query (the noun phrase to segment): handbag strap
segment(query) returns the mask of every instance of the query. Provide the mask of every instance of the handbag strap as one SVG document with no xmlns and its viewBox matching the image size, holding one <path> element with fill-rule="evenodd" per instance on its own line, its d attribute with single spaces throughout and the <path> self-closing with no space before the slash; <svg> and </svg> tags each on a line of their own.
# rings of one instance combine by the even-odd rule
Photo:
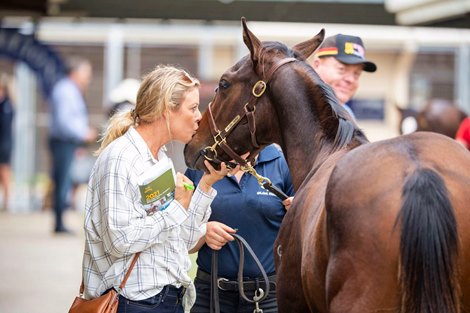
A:
<svg viewBox="0 0 470 313">
<path fill-rule="evenodd" d="M 141 253 L 142 252 L 137 252 L 139 253 L 136 253 L 126 273 L 124 278 L 119 287 L 118 294 L 123 289 L 129 277 L 132 270 L 136 263 L 138 258 Z M 84 290 L 84 286 L 83 277 L 82 280 L 79 293 L 81 295 L 83 295 Z"/>
</svg>

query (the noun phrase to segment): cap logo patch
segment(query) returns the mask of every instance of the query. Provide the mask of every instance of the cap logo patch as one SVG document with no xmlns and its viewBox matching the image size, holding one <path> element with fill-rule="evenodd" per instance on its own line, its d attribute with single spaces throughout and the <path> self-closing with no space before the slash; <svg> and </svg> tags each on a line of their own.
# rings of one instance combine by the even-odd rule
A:
<svg viewBox="0 0 470 313">
<path fill-rule="evenodd" d="M 361 58 L 362 59 L 364 59 L 365 52 L 363 47 L 360 45 L 356 43 L 350 42 L 345 42 L 344 53 L 347 54 L 352 54 Z"/>
<path fill-rule="evenodd" d="M 324 56 L 337 55 L 338 53 L 338 49 L 335 47 L 326 47 L 328 48 L 323 48 L 319 49 L 317 53 L 315 55 L 319 57 Z"/>
</svg>

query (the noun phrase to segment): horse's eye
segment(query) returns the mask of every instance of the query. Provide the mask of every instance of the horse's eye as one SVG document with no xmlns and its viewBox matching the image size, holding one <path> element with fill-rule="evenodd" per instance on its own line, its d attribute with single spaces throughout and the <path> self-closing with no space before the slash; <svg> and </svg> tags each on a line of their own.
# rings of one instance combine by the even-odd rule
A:
<svg viewBox="0 0 470 313">
<path fill-rule="evenodd" d="M 218 89 L 223 90 L 227 89 L 228 87 L 229 89 L 230 84 L 229 82 L 223 79 L 221 80 L 220 81 L 218 87 Z"/>
</svg>

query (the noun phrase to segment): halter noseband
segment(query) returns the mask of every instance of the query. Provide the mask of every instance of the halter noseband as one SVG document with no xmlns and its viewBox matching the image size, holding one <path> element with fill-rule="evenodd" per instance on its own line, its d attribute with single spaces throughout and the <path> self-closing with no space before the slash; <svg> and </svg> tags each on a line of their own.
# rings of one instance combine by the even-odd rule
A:
<svg viewBox="0 0 470 313">
<path fill-rule="evenodd" d="M 209 127 L 214 140 L 214 145 L 205 147 L 201 152 L 205 159 L 215 163 L 222 163 L 217 157 L 217 147 L 219 147 L 233 159 L 237 163 L 231 162 L 226 162 L 229 169 L 238 165 L 245 167 L 249 165 L 247 164 L 253 161 L 259 151 L 259 145 L 256 139 L 256 123 L 255 119 L 256 103 L 259 98 L 263 95 L 266 90 L 268 81 L 271 79 L 276 70 L 280 68 L 281 66 L 297 60 L 295 58 L 290 57 L 281 60 L 274 64 L 266 76 L 265 80 L 260 80 L 255 83 L 252 89 L 252 93 L 253 97 L 244 105 L 242 113 L 235 116 L 221 132 L 217 126 L 214 119 L 211 107 L 211 103 L 209 103 L 207 110 L 209 117 Z M 235 152 L 227 143 L 227 137 L 245 117 L 247 118 L 252 144 L 255 149 L 255 153 L 251 153 L 250 158 L 245 159 Z"/>
</svg>

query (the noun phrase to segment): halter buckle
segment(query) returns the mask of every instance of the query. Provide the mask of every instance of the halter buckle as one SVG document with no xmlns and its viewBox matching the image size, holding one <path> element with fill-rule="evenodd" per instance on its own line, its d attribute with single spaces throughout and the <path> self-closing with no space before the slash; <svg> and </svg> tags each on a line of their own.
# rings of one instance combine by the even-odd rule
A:
<svg viewBox="0 0 470 313">
<path fill-rule="evenodd" d="M 264 81 L 260 80 L 261 81 L 257 81 L 253 87 L 252 92 L 253 95 L 258 98 L 261 97 L 264 93 L 266 89 L 267 85 Z M 258 92 L 258 88 L 260 88 L 259 90 Z"/>
<path fill-rule="evenodd" d="M 211 147 L 214 151 L 216 149 L 213 147 L 220 145 L 220 143 L 225 142 L 226 138 L 222 136 L 220 131 L 219 130 L 217 134 L 213 136 L 214 141 L 214 145 Z"/>
<path fill-rule="evenodd" d="M 256 111 L 256 106 L 255 104 L 250 112 L 250 108 L 247 106 L 251 103 L 247 102 L 244 106 L 245 115 L 247 115 L 249 113 L 255 113 Z"/>
</svg>

